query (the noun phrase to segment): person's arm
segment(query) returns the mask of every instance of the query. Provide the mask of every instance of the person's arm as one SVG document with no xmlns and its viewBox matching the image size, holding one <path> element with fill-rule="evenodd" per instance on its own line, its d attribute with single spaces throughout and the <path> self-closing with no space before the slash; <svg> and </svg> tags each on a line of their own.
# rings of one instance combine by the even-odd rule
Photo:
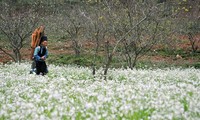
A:
<svg viewBox="0 0 200 120">
<path fill-rule="evenodd" d="M 39 46 L 35 48 L 34 55 L 34 59 L 37 61 L 41 60 L 40 59 L 40 55 L 39 57 L 38 53 L 40 49 L 40 46 Z"/>
</svg>

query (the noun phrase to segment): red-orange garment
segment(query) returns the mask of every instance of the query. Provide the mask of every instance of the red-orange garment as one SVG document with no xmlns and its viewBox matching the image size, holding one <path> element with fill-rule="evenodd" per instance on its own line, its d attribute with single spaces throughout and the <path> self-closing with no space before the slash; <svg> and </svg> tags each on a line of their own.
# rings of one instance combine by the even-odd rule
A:
<svg viewBox="0 0 200 120">
<path fill-rule="evenodd" d="M 33 57 L 34 51 L 37 46 L 39 45 L 41 37 L 44 35 L 44 26 L 40 26 L 39 28 L 35 29 L 35 30 L 32 34 L 31 47 L 31 54 L 30 58 L 32 61 Z"/>
</svg>

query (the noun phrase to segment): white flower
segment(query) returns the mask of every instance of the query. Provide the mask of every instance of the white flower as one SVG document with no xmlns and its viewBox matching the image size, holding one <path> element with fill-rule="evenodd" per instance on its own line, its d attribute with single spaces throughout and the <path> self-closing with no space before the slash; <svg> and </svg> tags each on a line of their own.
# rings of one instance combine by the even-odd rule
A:
<svg viewBox="0 0 200 120">
<path fill-rule="evenodd" d="M 91 103 L 86 103 L 85 106 L 86 110 L 87 109 L 93 108 L 93 104 Z"/>
<path fill-rule="evenodd" d="M 196 119 L 193 113 L 199 113 L 200 109 L 199 97 L 200 99 L 199 87 L 200 69 L 163 69 L 165 70 L 157 69 L 150 70 L 122 69 L 110 69 L 108 75 L 111 80 L 106 81 L 101 79 L 102 68 L 97 70 L 97 74 L 94 79 L 89 68 L 73 66 L 61 66 L 49 65 L 49 74 L 45 76 L 28 75 L 28 72 L 30 68 L 30 64 L 24 63 L 19 64 L 11 63 L 13 64 L 0 65 L 0 75 L 4 75 L 0 79 L 0 104 L 1 108 L 0 112 L 0 116 L 4 115 L 6 117 L 13 119 L 30 119 L 28 116 L 38 120 L 49 119 L 44 112 L 46 110 L 51 111 L 51 119 L 60 119 L 64 116 L 75 120 L 78 112 L 80 112 L 83 117 L 90 116 L 88 119 L 99 119 L 103 118 L 108 119 L 118 119 L 117 116 L 126 116 L 131 113 L 129 112 L 150 109 L 155 109 L 149 118 L 152 120 L 165 119 L 181 118 L 186 119 Z M 184 111 L 184 104 L 188 104 L 188 110 Z"/>
</svg>

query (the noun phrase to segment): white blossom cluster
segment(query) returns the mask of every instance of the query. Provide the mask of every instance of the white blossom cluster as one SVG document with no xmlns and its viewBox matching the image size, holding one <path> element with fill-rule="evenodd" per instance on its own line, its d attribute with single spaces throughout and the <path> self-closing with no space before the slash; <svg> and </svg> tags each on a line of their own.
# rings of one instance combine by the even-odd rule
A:
<svg viewBox="0 0 200 120">
<path fill-rule="evenodd" d="M 103 80 L 102 73 L 102 69 L 98 70 L 96 75 L 94 77 L 90 68 L 73 66 L 60 66 L 50 65 L 48 66 L 49 72 L 46 76 L 38 76 L 34 74 L 29 74 L 30 67 L 30 63 L 26 62 L 20 64 L 14 63 L 6 65 L 0 65 L 0 119 L 2 120 L 6 119 L 15 120 L 19 119 L 22 120 L 84 120 L 114 120 L 118 119 L 123 120 L 143 120 L 141 119 L 150 120 L 196 120 L 200 119 L 200 70 L 191 68 L 185 69 L 176 68 L 172 69 L 153 69 L 144 70 L 140 69 L 136 70 L 126 69 L 110 69 L 108 73 L 107 80 Z"/>
</svg>

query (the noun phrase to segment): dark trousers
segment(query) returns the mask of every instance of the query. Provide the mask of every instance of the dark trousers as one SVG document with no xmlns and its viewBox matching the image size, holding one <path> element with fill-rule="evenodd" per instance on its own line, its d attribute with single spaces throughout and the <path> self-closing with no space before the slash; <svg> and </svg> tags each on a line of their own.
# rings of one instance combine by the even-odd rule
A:
<svg viewBox="0 0 200 120">
<path fill-rule="evenodd" d="M 38 76 L 41 72 L 43 76 L 45 74 L 47 73 L 47 66 L 45 62 L 46 61 L 36 61 L 36 73 Z"/>
</svg>

